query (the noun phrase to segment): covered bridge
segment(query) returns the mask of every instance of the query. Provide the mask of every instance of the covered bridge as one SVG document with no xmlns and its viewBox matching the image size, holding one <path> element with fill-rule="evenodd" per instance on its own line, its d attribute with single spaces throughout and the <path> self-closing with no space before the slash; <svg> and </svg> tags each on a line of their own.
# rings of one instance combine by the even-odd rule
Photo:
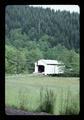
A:
<svg viewBox="0 0 84 120">
<path fill-rule="evenodd" d="M 35 69 L 34 73 L 41 73 L 46 75 L 49 74 L 59 74 L 64 73 L 64 67 L 65 67 L 63 63 L 61 62 L 56 61 L 58 60 L 49 60 L 41 59 L 36 62 L 35 63 Z"/>
</svg>

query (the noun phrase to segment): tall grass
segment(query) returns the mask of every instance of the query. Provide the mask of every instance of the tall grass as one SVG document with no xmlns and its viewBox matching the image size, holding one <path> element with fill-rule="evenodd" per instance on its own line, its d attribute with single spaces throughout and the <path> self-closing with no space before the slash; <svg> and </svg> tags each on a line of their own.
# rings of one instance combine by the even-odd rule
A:
<svg viewBox="0 0 84 120">
<path fill-rule="evenodd" d="M 41 76 L 21 75 L 23 76 L 18 76 L 19 80 L 17 80 L 17 77 L 13 76 L 8 76 L 6 82 L 6 103 L 11 106 L 26 110 L 27 109 L 29 111 L 35 111 L 38 107 L 38 112 L 42 111 L 50 113 L 60 115 L 65 114 L 79 114 L 79 96 L 75 95 L 79 93 L 79 78 L 69 78 L 59 77 L 61 78 L 55 77 Z M 71 91 L 69 91 L 67 92 L 69 86 Z M 56 102 L 53 100 L 54 98 L 55 96 Z M 66 97 L 63 93 L 63 92 L 65 93 L 66 92 Z M 43 86 L 43 90 L 41 89 L 39 89 Z M 48 88 L 47 90 L 45 89 L 46 87 Z M 27 89 L 24 91 L 25 87 Z M 63 89 L 61 92 L 60 89 Z M 40 97 L 40 101 L 39 103 L 39 99 Z M 49 91 L 54 90 L 51 92 Z M 20 89 L 21 89 L 20 92 L 19 89 Z M 19 92 L 18 94 L 18 90 Z M 56 92 L 56 96 L 55 94 Z M 52 97 L 53 95 L 54 97 Z"/>
<path fill-rule="evenodd" d="M 74 95 L 72 95 L 70 90 L 68 90 L 65 100 L 63 98 L 63 93 L 62 93 L 60 105 L 61 105 L 60 109 L 59 113 L 60 111 L 60 115 L 75 115 L 79 114 L 79 104 L 77 100 L 78 100 L 79 96 L 77 95 L 72 96 Z"/>
<path fill-rule="evenodd" d="M 40 92 L 40 104 L 37 110 L 41 112 L 46 112 L 52 114 L 53 114 L 54 110 L 54 108 L 56 97 L 53 92 L 54 91 L 46 89 L 44 93 L 43 89 L 41 89 Z"/>
<path fill-rule="evenodd" d="M 79 105 L 78 101 L 79 97 L 80 96 L 76 95 L 73 96 L 70 90 L 69 88 L 65 95 L 64 94 L 62 89 L 61 91 L 60 103 L 59 114 L 62 115 L 75 115 L 79 114 Z M 57 104 L 56 102 L 57 94 L 55 95 L 54 91 L 53 91 L 50 89 L 45 89 L 41 88 L 40 91 L 40 97 L 39 95 L 40 99 L 40 103 L 38 104 L 37 105 L 37 109 L 32 112 L 44 112 L 52 114 L 54 114 L 54 106 L 56 110 L 56 104 Z M 18 105 L 21 110 L 25 110 L 28 111 L 28 107 L 26 106 L 28 106 L 28 102 L 27 95 L 26 96 L 25 91 L 21 91 L 20 89 L 18 97 L 19 98 L 18 101 L 19 105 Z"/>
<path fill-rule="evenodd" d="M 19 99 L 18 100 L 18 104 L 20 105 L 18 105 L 21 110 L 28 110 L 27 106 L 28 102 L 27 95 L 26 96 L 25 91 L 21 91 L 20 89 L 18 97 Z"/>
</svg>

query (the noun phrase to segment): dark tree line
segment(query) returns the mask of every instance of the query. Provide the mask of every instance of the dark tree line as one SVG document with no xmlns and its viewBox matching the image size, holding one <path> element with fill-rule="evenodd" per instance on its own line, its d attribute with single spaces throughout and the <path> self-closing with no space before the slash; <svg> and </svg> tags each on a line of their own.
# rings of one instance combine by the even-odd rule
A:
<svg viewBox="0 0 84 120">
<path fill-rule="evenodd" d="M 28 72 L 32 72 L 34 69 L 34 62 L 39 59 L 41 58 L 50 59 L 55 59 L 63 61 L 69 68 L 73 68 L 74 71 L 78 73 L 79 73 L 79 60 L 80 40 L 80 32 L 79 17 L 80 17 L 78 13 L 72 12 L 74 13 L 71 13 L 67 11 L 61 11 L 59 10 L 55 12 L 55 11 L 48 8 L 47 9 L 30 7 L 27 5 L 11 5 L 6 7 L 5 22 L 5 30 L 6 50 L 6 72 L 9 73 L 19 73 L 27 71 Z M 12 61 L 13 61 L 13 63 L 9 62 Z"/>
<path fill-rule="evenodd" d="M 75 49 L 77 51 L 79 48 L 79 14 L 74 12 L 72 13 L 65 11 L 62 12 L 58 11 L 50 10 L 48 7 L 47 9 L 37 8 L 30 7 L 25 5 L 26 6 L 20 6 L 16 5 L 18 6 L 7 6 L 6 9 L 6 34 L 8 39 L 12 41 L 12 45 L 14 43 L 13 38 L 11 38 L 11 33 L 19 28 L 21 29 L 21 34 L 23 35 L 25 34 L 31 41 L 35 41 L 38 42 L 41 37 L 45 35 L 45 34 L 49 36 L 49 40 L 48 42 L 50 43 L 51 47 L 53 47 L 60 43 L 60 44 L 65 46 L 66 48 L 71 49 Z M 27 42 L 26 40 L 25 42 Z"/>
</svg>

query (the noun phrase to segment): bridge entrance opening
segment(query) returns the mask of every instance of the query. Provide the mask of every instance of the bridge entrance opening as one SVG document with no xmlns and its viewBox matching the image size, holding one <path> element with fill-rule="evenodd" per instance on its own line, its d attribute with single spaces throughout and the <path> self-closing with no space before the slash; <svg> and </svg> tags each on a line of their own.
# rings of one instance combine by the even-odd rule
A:
<svg viewBox="0 0 84 120">
<path fill-rule="evenodd" d="M 42 65 L 38 65 L 38 72 L 40 73 L 44 72 L 44 66 Z"/>
</svg>

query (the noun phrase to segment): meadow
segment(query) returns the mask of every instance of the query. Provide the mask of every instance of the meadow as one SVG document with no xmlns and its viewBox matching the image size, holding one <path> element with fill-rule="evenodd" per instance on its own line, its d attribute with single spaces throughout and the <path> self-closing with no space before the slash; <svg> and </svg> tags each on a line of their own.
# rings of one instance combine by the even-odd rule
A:
<svg viewBox="0 0 84 120">
<path fill-rule="evenodd" d="M 66 103 L 67 102 L 68 105 L 70 105 L 72 100 L 76 102 L 76 106 L 75 107 L 77 110 L 78 113 L 80 110 L 80 99 L 79 101 L 80 93 L 80 87 L 79 78 L 77 77 L 56 77 L 40 75 L 28 74 L 23 74 L 25 75 L 20 74 L 18 75 L 6 75 L 5 78 L 5 105 L 8 106 L 14 107 L 16 108 L 20 108 L 21 102 L 25 105 L 24 106 L 25 110 L 32 111 L 36 111 L 38 107 L 40 104 L 41 99 L 40 98 L 40 93 L 42 90 L 45 94 L 46 89 L 48 90 L 52 90 L 54 94 L 56 99 L 55 98 L 54 110 L 53 114 L 58 115 L 63 114 L 59 111 L 62 109 L 66 109 L 64 108 Z M 68 100 L 66 101 L 67 98 L 67 92 L 68 94 Z M 75 105 L 74 103 L 73 105 Z"/>
</svg>

